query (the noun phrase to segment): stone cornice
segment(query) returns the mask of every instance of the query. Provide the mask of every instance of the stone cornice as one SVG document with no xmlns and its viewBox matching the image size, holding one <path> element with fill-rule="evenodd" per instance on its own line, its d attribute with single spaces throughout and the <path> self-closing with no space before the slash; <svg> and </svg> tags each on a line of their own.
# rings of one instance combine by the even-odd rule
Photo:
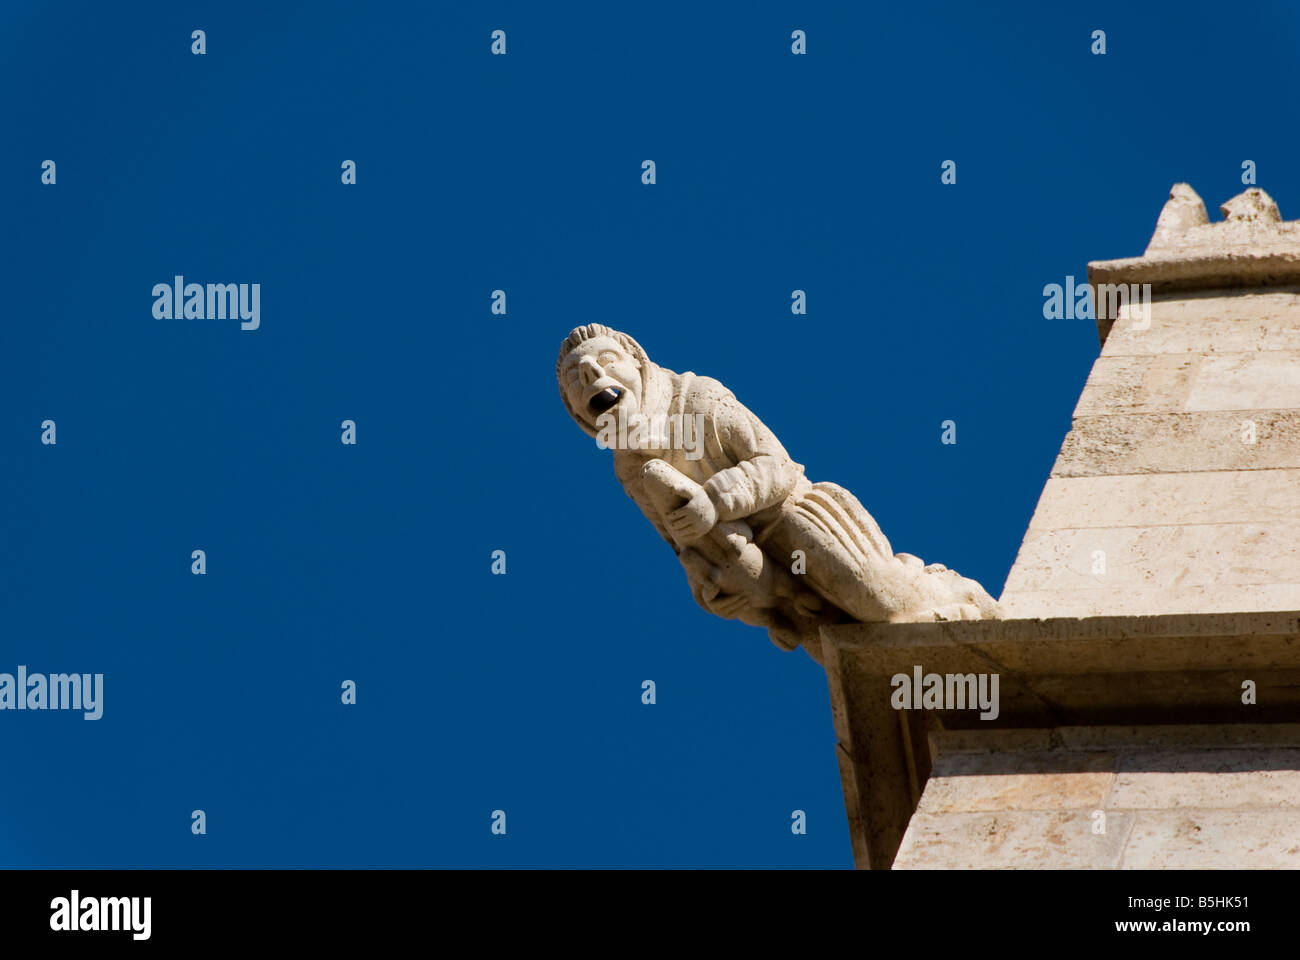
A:
<svg viewBox="0 0 1300 960">
<path fill-rule="evenodd" d="M 1145 253 L 1140 257 L 1089 262 L 1088 276 L 1095 289 L 1102 284 L 1151 284 L 1151 296 L 1192 289 L 1287 286 L 1300 284 L 1300 221 L 1282 221 L 1277 205 L 1262 189 L 1252 187 L 1220 206 L 1226 220 L 1210 224 L 1201 198 L 1186 184 L 1174 184 Z M 1096 320 L 1100 339 L 1103 343 L 1115 318 L 1110 316 L 1105 296 L 1094 296 Z"/>
</svg>

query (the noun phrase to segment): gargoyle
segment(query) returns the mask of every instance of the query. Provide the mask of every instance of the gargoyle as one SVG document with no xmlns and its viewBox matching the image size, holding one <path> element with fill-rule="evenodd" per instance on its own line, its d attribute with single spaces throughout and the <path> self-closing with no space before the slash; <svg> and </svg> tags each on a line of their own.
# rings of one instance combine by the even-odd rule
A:
<svg viewBox="0 0 1300 960">
<path fill-rule="evenodd" d="M 612 451 L 616 476 L 659 533 L 674 547 L 698 604 L 715 615 L 767 628 L 774 643 L 787 651 L 801 645 L 821 663 L 819 627 L 829 623 L 997 618 L 999 606 L 979 584 L 939 564 L 926 565 L 914 555 L 894 553 L 879 526 L 849 491 L 831 482 L 810 482 L 770 430 L 718 381 L 688 372 L 679 374 L 655 364 L 632 337 L 597 323 L 575 328 L 561 346 L 556 372 L 565 408 L 582 429 Z"/>
</svg>

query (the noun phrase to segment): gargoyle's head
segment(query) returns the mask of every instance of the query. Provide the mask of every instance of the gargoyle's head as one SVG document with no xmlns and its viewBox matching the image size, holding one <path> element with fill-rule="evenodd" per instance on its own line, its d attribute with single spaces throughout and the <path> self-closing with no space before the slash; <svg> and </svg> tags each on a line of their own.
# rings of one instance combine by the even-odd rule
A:
<svg viewBox="0 0 1300 960">
<path fill-rule="evenodd" d="M 591 324 L 575 328 L 562 344 L 557 361 L 557 380 L 565 408 L 581 428 L 591 436 L 597 436 L 601 414 L 630 416 L 639 412 L 644 394 L 645 377 L 651 364 L 645 352 L 632 337 L 600 324 Z"/>
</svg>

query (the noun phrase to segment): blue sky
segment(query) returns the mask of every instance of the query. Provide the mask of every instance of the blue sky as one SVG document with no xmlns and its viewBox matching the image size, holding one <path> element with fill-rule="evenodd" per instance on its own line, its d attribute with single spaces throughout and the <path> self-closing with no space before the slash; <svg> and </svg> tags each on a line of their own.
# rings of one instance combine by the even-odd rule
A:
<svg viewBox="0 0 1300 960">
<path fill-rule="evenodd" d="M 3 575 L 0 579 L 0 671 L 104 673 L 104 716 L 0 711 L 0 866 L 851 867 L 824 673 L 801 652 L 782 654 L 759 630 L 709 617 L 694 605 L 677 562 L 614 480 L 608 456 L 566 418 L 554 380 L 555 350 L 573 325 L 598 321 L 632 333 L 663 366 L 717 377 L 774 430 L 810 478 L 848 486 L 900 550 L 945 563 L 999 594 L 1098 347 L 1091 320 L 1044 321 L 1042 286 L 1084 276 L 1086 261 L 1141 254 L 1172 182 L 1190 181 L 1212 209 L 1239 191 L 1245 159 L 1288 218 L 1297 215 L 1297 13 L 1279 4 L 900 5 L 824 4 L 264 4 L 224 3 L 8 3 L 0 13 L 0 197 L 10 229 L 0 391 Z M 260 282 L 262 326 L 153 317 L 151 289 L 180 273 L 193 282 Z M 507 31 L 507 56 L 489 55 L 491 30 Z M 807 291 L 808 315 L 790 314 L 791 290 Z M 507 316 L 489 313 L 492 290 L 507 291 Z M 790 54 L 793 29 L 807 31 L 808 55 Z M 357 422 L 357 445 L 339 443 L 341 420 Z M 206 550 L 208 573 L 190 574 L 191 550 Z M 790 833 L 793 809 L 807 811 L 808 835 Z M 1106 30 L 1107 55 L 1089 53 L 1093 29 Z M 939 443 L 943 420 L 957 421 L 958 444 Z M 506 836 L 489 832 L 492 810 L 507 811 Z M 39 443 L 44 419 L 57 421 L 57 445 Z M 507 551 L 507 575 L 489 573 L 494 549 Z M 208 834 L 190 833 L 193 809 L 206 811 Z M 191 54 L 191 30 L 206 30 L 207 53 Z M 357 682 L 357 704 L 340 703 L 341 681 Z M 57 184 L 41 185 L 43 160 L 57 161 Z M 342 161 L 357 162 L 357 184 L 340 183 Z M 640 183 L 644 159 L 657 162 L 657 184 Z M 957 161 L 957 184 L 939 183 L 946 159 Z M 640 702 L 644 679 L 657 682 L 657 704 Z"/>
</svg>

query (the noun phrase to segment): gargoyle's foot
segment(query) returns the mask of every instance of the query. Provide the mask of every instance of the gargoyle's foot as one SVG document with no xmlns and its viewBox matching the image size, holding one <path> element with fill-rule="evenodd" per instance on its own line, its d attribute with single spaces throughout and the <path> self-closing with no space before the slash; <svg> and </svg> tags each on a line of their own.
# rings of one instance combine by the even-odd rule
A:
<svg viewBox="0 0 1300 960">
<path fill-rule="evenodd" d="M 939 563 L 926 564 L 920 558 L 910 554 L 900 553 L 894 556 L 895 563 L 876 577 L 882 586 L 881 594 L 889 598 L 889 608 L 884 619 L 893 622 L 913 622 L 992 619 L 1000 616 L 1000 609 L 997 603 L 977 581 L 967 578 Z"/>
<path fill-rule="evenodd" d="M 940 598 L 933 606 L 933 611 L 919 619 L 932 619 L 941 621 L 995 619 L 1001 616 L 1000 606 L 977 581 L 964 577 L 940 564 L 932 564 L 924 567 L 923 578 L 933 578 L 928 585 L 934 588 L 933 593 L 938 593 Z"/>
</svg>

